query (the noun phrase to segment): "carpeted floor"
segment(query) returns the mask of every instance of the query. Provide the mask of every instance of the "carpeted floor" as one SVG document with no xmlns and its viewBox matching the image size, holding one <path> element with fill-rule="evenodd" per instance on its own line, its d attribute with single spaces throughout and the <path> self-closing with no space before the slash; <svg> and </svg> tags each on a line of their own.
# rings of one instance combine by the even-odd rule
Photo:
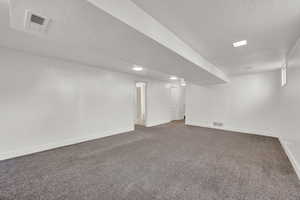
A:
<svg viewBox="0 0 300 200">
<path fill-rule="evenodd" d="M 228 132 L 196 127 L 185 126 L 181 121 L 151 128 L 138 127 L 136 131 L 57 149 L 15 159 L 0 162 L 0 200 L 7 200 L 92 200 L 151 200 L 155 199 L 164 200 L 258 200 L 300 200 L 300 184 L 293 169 L 277 139 L 266 137 Z"/>
</svg>

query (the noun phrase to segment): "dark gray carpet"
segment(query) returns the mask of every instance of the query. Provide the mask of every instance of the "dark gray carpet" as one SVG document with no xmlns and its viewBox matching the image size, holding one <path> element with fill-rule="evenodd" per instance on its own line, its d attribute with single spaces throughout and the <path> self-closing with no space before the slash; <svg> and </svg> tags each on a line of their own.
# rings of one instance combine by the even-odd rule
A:
<svg viewBox="0 0 300 200">
<path fill-rule="evenodd" d="M 300 185 L 291 165 L 281 147 L 277 139 L 266 137 L 228 132 L 196 127 L 185 126 L 182 122 L 178 122 L 151 128 L 143 128 L 139 127 L 137 131 L 132 132 L 58 149 L 6 161 L 0 162 L 0 200 L 7 200 L 17 199 L 24 200 L 125 200 L 151 200 L 155 199 L 164 200 L 170 199 L 193 200 L 300 200 Z"/>
</svg>

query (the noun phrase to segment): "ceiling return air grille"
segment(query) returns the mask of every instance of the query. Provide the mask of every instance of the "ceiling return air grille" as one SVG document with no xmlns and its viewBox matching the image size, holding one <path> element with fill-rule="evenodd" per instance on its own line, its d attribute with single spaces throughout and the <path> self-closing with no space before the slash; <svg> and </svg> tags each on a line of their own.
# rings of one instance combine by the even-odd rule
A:
<svg viewBox="0 0 300 200">
<path fill-rule="evenodd" d="M 31 32 L 41 34 L 45 34 L 47 31 L 49 25 L 50 19 L 44 16 L 40 15 L 36 13 L 31 12 L 33 11 L 26 10 L 25 15 L 25 24 L 24 22 L 25 28 L 26 30 Z"/>
</svg>

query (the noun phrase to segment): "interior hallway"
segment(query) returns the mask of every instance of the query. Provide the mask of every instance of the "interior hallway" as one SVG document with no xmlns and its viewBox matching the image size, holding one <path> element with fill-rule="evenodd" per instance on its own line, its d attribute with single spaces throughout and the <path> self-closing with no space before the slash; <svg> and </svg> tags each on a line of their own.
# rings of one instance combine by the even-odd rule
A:
<svg viewBox="0 0 300 200">
<path fill-rule="evenodd" d="M 18 199 L 23 200 L 45 199 L 49 200 L 56 199 L 70 199 L 74 200 L 95 199 L 102 199 L 106 200 L 113 199 L 143 200 L 162 199 L 201 199 L 205 200 L 220 199 L 258 200 L 262 199 L 295 200 L 300 199 L 300 185 L 291 165 L 278 140 L 274 138 L 236 133 L 197 127 L 187 126 L 182 121 L 149 128 L 137 127 L 136 131 L 109 137 L 9 160 L 0 162 L 0 200 Z"/>
</svg>

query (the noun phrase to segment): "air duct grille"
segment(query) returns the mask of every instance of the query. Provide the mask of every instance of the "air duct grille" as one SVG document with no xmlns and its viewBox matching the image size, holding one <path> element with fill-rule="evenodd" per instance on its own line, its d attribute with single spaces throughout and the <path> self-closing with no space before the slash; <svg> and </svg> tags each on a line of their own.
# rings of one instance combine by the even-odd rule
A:
<svg viewBox="0 0 300 200">
<path fill-rule="evenodd" d="M 213 126 L 218 127 L 222 127 L 223 125 L 223 123 L 221 122 L 213 122 Z"/>
<path fill-rule="evenodd" d="M 31 22 L 34 23 L 41 25 L 43 25 L 45 20 L 45 19 L 39 16 L 32 14 L 31 17 Z"/>
<path fill-rule="evenodd" d="M 46 33 L 47 31 L 48 26 L 50 21 L 50 19 L 41 15 L 34 13 L 31 11 L 27 10 L 25 14 L 25 29 L 30 32 L 35 33 L 41 34 L 42 33 Z"/>
</svg>

